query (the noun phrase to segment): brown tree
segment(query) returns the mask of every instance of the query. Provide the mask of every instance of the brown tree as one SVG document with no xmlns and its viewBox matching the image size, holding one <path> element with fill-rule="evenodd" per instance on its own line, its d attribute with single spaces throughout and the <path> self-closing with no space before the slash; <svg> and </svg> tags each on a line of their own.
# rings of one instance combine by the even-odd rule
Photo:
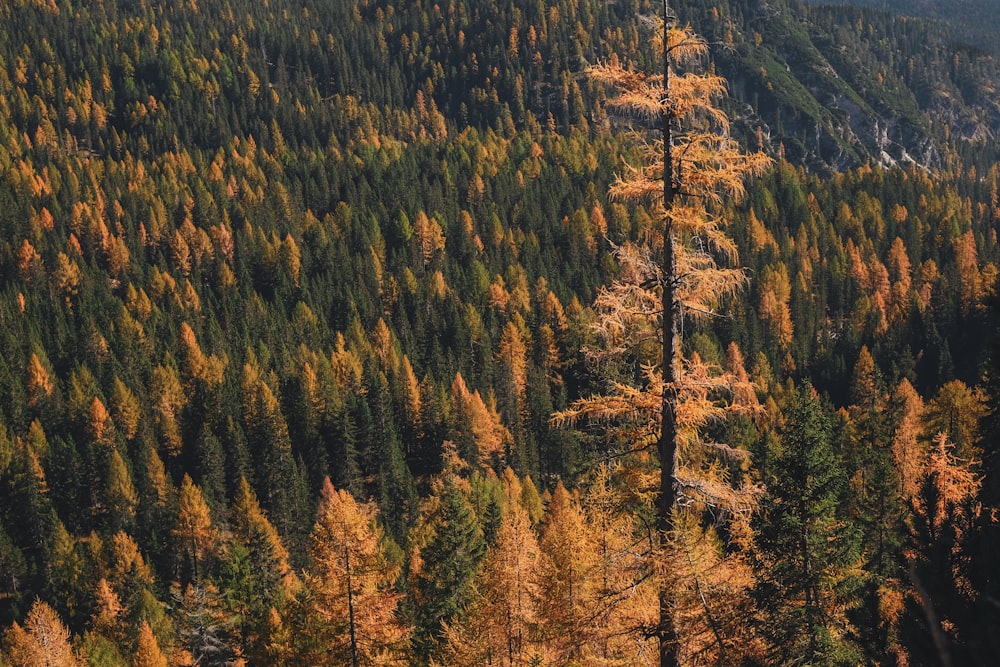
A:
<svg viewBox="0 0 1000 667">
<path fill-rule="evenodd" d="M 79 663 L 73 652 L 69 632 L 55 611 L 46 603 L 36 599 L 26 618 L 23 627 L 15 622 L 4 635 L 4 658 L 13 667 L 45 667 L 49 666 L 76 667 Z"/>
<path fill-rule="evenodd" d="M 180 489 L 178 515 L 176 523 L 172 532 L 177 542 L 179 558 L 184 574 L 196 583 L 205 573 L 201 567 L 207 559 L 215 554 L 218 541 L 218 534 L 212 523 L 210 512 L 198 486 L 185 473 Z"/>
<path fill-rule="evenodd" d="M 162 652 L 156 639 L 147 621 L 143 621 L 139 631 L 137 647 L 133 657 L 133 667 L 167 667 L 168 663 L 167 659 Z"/>
<path fill-rule="evenodd" d="M 731 514 L 750 509 L 753 496 L 726 483 L 731 458 L 740 459 L 739 451 L 701 439 L 702 426 L 732 411 L 755 408 L 729 398 L 747 394 L 731 390 L 739 377 L 712 369 L 694 355 L 686 359 L 682 356 L 680 332 L 683 319 L 711 318 L 722 299 L 736 290 L 747 280 L 743 271 L 735 267 L 736 247 L 724 231 L 725 221 L 718 212 L 725 197 L 738 198 L 744 193 L 744 179 L 765 170 L 770 160 L 760 153 L 746 154 L 728 137 L 728 119 L 716 104 L 725 91 L 725 83 L 719 76 L 694 71 L 707 53 L 707 44 L 689 29 L 674 28 L 666 6 L 667 17 L 653 41 L 664 61 L 661 74 L 639 73 L 615 61 L 591 69 L 592 78 L 610 85 L 614 92 L 607 104 L 609 110 L 640 123 L 656 122 L 660 133 L 644 142 L 645 162 L 632 168 L 612 186 L 611 197 L 648 205 L 656 228 L 644 230 L 644 244 L 618 247 L 622 275 L 599 295 L 597 331 L 605 347 L 592 356 L 597 360 L 628 355 L 646 367 L 640 386 L 615 378 L 609 394 L 579 401 L 555 421 L 593 420 L 625 424 L 627 452 L 648 460 L 648 449 L 656 452 L 660 471 L 654 488 L 656 527 L 650 564 L 659 581 L 659 611 L 656 626 L 645 630 L 658 639 L 661 666 L 678 665 L 680 646 L 677 623 L 677 593 L 671 590 L 661 565 L 677 550 L 676 527 L 681 507 L 712 505 Z"/>
<path fill-rule="evenodd" d="M 328 477 L 324 483 L 309 551 L 312 563 L 306 573 L 304 583 L 309 595 L 306 611 L 316 644 L 307 648 L 305 658 L 315 664 L 339 664 L 352 666 L 406 664 L 403 649 L 410 631 L 396 611 L 401 597 L 393 588 L 402 568 L 389 557 L 386 538 L 376 520 L 376 509 L 371 504 L 359 504 L 347 491 L 334 489 Z"/>
</svg>

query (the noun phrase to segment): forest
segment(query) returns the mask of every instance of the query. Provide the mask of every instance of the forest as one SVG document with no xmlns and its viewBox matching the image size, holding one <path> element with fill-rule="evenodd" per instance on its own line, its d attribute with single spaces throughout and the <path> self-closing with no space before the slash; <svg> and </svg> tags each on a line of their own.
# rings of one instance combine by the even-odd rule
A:
<svg viewBox="0 0 1000 667">
<path fill-rule="evenodd" d="M 655 18 L 662 7 L 644 0 L 413 0 L 189 0 L 185 2 L 18 0 L 0 4 L 0 547 L 0 667 L 248 665 L 687 665 L 995 665 L 1000 658 L 1000 518 L 1000 250 L 999 59 L 964 22 L 786 0 L 670 3 L 679 21 L 664 37 Z M 676 407 L 674 464 L 664 458 L 661 409 Z M 679 242 L 675 274 L 658 265 L 665 223 Z M 675 129 L 665 145 L 656 117 Z M 667 475 L 677 496 L 664 507 Z"/>
</svg>

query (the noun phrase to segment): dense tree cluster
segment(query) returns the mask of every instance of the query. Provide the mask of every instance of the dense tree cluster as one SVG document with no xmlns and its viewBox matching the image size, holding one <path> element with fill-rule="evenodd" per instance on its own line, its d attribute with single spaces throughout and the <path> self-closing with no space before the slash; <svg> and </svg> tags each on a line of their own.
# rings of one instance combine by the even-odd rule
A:
<svg viewBox="0 0 1000 667">
<path fill-rule="evenodd" d="M 732 247 L 703 227 L 684 232 L 701 267 L 733 269 L 715 250 L 741 257 L 748 286 L 710 295 L 715 316 L 694 321 L 703 294 L 689 294 L 681 350 L 701 447 L 683 449 L 681 465 L 706 491 L 675 519 L 669 553 L 656 543 L 652 475 L 659 462 L 642 400 L 657 402 L 656 335 L 621 314 L 623 284 L 648 290 L 648 233 L 663 212 L 655 204 L 606 194 L 624 164 L 641 164 L 645 153 L 611 123 L 615 101 L 583 72 L 600 60 L 619 73 L 657 64 L 634 2 L 426 3 L 203 0 L 160 7 L 144 3 L 14 2 L 1 6 L 0 139 L 0 665 L 461 664 L 635 665 L 656 663 L 663 584 L 668 583 L 682 664 L 886 664 L 987 663 L 996 656 L 997 583 L 989 564 L 997 542 L 997 356 L 981 342 L 992 335 L 997 270 L 1000 173 L 977 131 L 989 120 L 981 81 L 997 70 L 992 55 L 960 49 L 949 63 L 917 24 L 876 13 L 786 6 L 773 26 L 795 25 L 823 55 L 841 72 L 855 92 L 882 78 L 865 104 L 931 141 L 934 169 L 823 153 L 851 146 L 836 118 L 817 117 L 773 58 L 778 41 L 749 6 L 682 6 L 704 33 L 734 46 L 711 55 L 735 73 L 732 133 L 776 155 L 774 167 L 748 183 L 741 203 L 725 196 L 709 204 L 711 220 L 727 220 Z M 615 392 L 635 408 L 629 420 L 567 418 Z M 781 122 L 738 112 L 738 102 L 765 104 L 764 94 L 801 111 Z M 822 126 L 818 148 L 800 131 L 803 117 Z M 711 499 L 745 490 L 753 501 L 724 507 Z M 819 152 L 820 173 L 787 160 Z M 901 43 L 908 60 L 889 58 Z"/>
</svg>

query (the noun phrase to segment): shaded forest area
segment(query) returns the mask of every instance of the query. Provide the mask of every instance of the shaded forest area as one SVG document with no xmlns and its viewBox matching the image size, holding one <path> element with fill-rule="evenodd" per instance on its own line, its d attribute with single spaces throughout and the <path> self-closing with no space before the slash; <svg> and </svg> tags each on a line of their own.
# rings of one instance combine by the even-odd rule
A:
<svg viewBox="0 0 1000 667">
<path fill-rule="evenodd" d="M 8 2 L 0 13 L 0 393 L 0 664 L 124 665 L 333 664 L 654 664 L 650 635 L 657 590 L 649 585 L 649 493 L 635 482 L 654 461 L 621 455 L 623 433 L 551 419 L 614 381 L 637 381 L 643 358 L 595 366 L 599 290 L 623 274 L 622 246 L 641 240 L 656 212 L 608 198 L 608 187 L 641 150 L 607 118 L 607 92 L 583 75 L 588 65 L 609 59 L 655 68 L 640 2 L 462 3 L 313 2 L 62 3 Z M 994 404 L 1000 395 L 989 341 L 994 337 L 1000 178 L 994 150 L 996 60 L 976 50 L 937 48 L 922 23 L 878 13 L 774 4 L 782 21 L 748 3 L 713 8 L 692 3 L 676 9 L 710 39 L 712 58 L 731 80 L 733 134 L 779 158 L 738 203 L 720 208 L 751 280 L 709 323 L 686 324 L 684 353 L 750 381 L 760 413 L 713 426 L 712 436 L 743 453 L 719 475 L 760 489 L 758 508 L 739 531 L 705 512 L 682 531 L 686 558 L 673 564 L 685 664 L 787 664 L 807 656 L 816 664 L 988 664 L 996 657 L 997 585 L 988 559 L 998 539 Z M 869 141 L 887 117 L 901 133 Z M 833 78 L 786 69 L 789 60 L 816 74 L 835 62 Z"/>
</svg>

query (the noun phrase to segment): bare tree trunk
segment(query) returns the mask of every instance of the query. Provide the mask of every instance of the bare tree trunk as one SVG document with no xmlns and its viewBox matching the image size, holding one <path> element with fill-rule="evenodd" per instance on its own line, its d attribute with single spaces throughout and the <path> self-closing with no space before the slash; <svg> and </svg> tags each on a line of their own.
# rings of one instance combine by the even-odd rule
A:
<svg viewBox="0 0 1000 667">
<path fill-rule="evenodd" d="M 668 549 L 673 525 L 673 511 L 676 504 L 677 432 L 676 414 L 677 404 L 677 373 L 676 364 L 679 342 L 678 327 L 680 314 L 675 295 L 676 259 L 672 219 L 670 213 L 675 197 L 672 151 L 672 111 L 668 108 L 662 113 L 663 165 L 663 208 L 664 212 L 662 272 L 662 378 L 661 431 L 658 449 L 661 467 L 659 496 L 656 517 L 661 553 Z M 661 576 L 659 592 L 659 643 L 660 667 L 676 667 L 678 663 L 678 645 L 672 610 L 673 597 Z M 669 99 L 670 54 L 668 46 L 669 16 L 669 3 L 664 0 L 663 61 L 664 93 Z"/>
</svg>

